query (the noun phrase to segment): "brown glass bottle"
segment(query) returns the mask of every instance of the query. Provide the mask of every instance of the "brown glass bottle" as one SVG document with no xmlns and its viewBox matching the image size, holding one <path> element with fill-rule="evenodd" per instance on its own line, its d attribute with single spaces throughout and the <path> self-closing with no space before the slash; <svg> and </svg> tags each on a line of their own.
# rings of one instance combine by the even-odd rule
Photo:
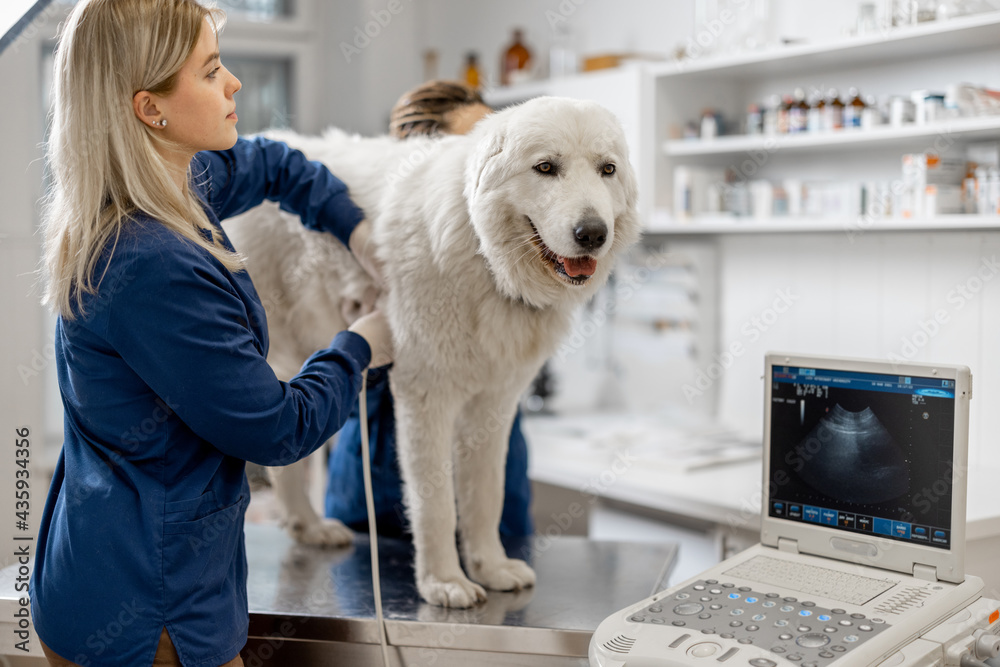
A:
<svg viewBox="0 0 1000 667">
<path fill-rule="evenodd" d="M 464 70 L 464 78 L 466 83 L 473 88 L 479 88 L 481 81 L 481 76 L 477 60 L 477 53 L 471 52 L 466 55 L 466 62 Z"/>
<path fill-rule="evenodd" d="M 839 96 L 837 89 L 831 88 L 829 92 L 825 109 L 826 111 L 826 119 L 825 128 L 828 130 L 838 130 L 843 128 L 844 124 L 844 105 Z"/>
<path fill-rule="evenodd" d="M 859 128 L 862 124 L 862 118 L 866 105 L 864 101 L 861 97 L 857 88 L 849 88 L 847 100 L 843 110 L 844 118 L 843 124 L 845 128 Z"/>
<path fill-rule="evenodd" d="M 523 30 L 514 28 L 513 35 L 513 42 L 504 52 L 501 64 L 501 85 L 509 85 L 523 81 L 530 71 L 532 58 L 530 50 L 523 43 Z"/>
</svg>

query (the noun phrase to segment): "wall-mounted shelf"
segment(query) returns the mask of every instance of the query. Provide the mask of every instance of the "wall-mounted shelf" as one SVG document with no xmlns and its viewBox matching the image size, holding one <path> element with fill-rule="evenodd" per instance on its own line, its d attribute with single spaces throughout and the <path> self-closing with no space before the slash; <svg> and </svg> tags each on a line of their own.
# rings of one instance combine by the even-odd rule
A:
<svg viewBox="0 0 1000 667">
<path fill-rule="evenodd" d="M 981 116 L 954 119 L 919 125 L 910 124 L 899 127 L 879 126 L 868 129 L 850 129 L 812 133 L 772 135 L 729 135 L 706 140 L 670 140 L 663 145 L 663 151 L 669 157 L 689 157 L 736 154 L 757 150 L 766 150 L 773 153 L 782 150 L 799 151 L 819 149 L 828 150 L 852 150 L 860 147 L 869 146 L 881 148 L 904 147 L 912 144 L 914 139 L 931 139 L 938 136 L 954 139 L 974 140 L 981 139 L 995 139 L 1000 133 L 1000 116 Z"/>
<path fill-rule="evenodd" d="M 725 78 L 790 75 L 821 71 L 828 68 L 841 69 L 867 66 L 876 61 L 882 64 L 905 62 L 915 58 L 927 58 L 939 54 L 995 47 L 1000 27 L 1000 10 L 944 21 L 934 21 L 919 25 L 893 29 L 866 36 L 845 38 L 829 42 L 785 46 L 758 52 L 751 52 L 678 61 L 651 66 L 650 72 L 656 77 L 681 77 L 691 75 L 703 80 L 714 77 Z"/>
<path fill-rule="evenodd" d="M 932 218 L 913 219 L 897 218 L 866 219 L 862 218 L 815 218 L 799 217 L 764 220 L 726 216 L 710 217 L 706 216 L 647 229 L 647 234 L 680 235 L 747 234 L 839 232 L 856 235 L 870 232 L 907 231 L 936 231 L 1000 230 L 1000 216 L 956 215 L 943 215 Z"/>
</svg>

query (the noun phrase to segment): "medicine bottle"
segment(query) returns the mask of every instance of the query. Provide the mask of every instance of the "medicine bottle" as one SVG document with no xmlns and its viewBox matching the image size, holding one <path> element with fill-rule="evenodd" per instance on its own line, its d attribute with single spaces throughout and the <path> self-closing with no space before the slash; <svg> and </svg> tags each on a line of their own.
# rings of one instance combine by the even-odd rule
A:
<svg viewBox="0 0 1000 667">
<path fill-rule="evenodd" d="M 532 64 L 532 58 L 530 50 L 523 43 L 523 31 L 519 29 L 513 29 L 513 42 L 505 49 L 501 64 L 501 85 L 510 85 L 522 82 L 529 78 Z"/>
<path fill-rule="evenodd" d="M 466 55 L 466 62 L 464 72 L 464 79 L 467 84 L 474 89 L 479 88 L 481 81 L 481 76 L 478 64 L 477 53 L 471 52 Z"/>
<path fill-rule="evenodd" d="M 818 90 L 814 90 L 810 99 L 807 123 L 807 132 L 814 132 L 822 131 L 825 127 L 825 109 L 826 103 L 822 92 Z"/>
<path fill-rule="evenodd" d="M 844 124 L 844 105 L 839 96 L 837 89 L 831 88 L 828 93 L 825 110 L 826 116 L 825 128 L 829 130 L 838 130 L 843 128 Z"/>
<path fill-rule="evenodd" d="M 860 96 L 858 89 L 853 87 L 849 89 L 847 101 L 843 109 L 843 124 L 845 128 L 854 128 L 861 127 L 862 123 L 862 119 L 866 105 L 864 101 Z"/>
<path fill-rule="evenodd" d="M 805 91 L 801 88 L 796 88 L 794 92 L 794 98 L 789 109 L 789 133 L 801 133 L 806 131 L 807 127 L 809 107 L 805 99 Z"/>
</svg>

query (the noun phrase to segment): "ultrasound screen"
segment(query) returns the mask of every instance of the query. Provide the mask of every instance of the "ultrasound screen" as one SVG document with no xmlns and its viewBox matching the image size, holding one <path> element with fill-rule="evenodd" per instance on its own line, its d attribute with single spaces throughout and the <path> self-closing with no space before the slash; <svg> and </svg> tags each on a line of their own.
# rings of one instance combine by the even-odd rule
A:
<svg viewBox="0 0 1000 667">
<path fill-rule="evenodd" d="M 770 453 L 770 517 L 829 526 L 840 530 L 945 549 L 951 546 L 951 527 L 955 386 L 953 380 L 887 375 L 786 366 L 772 367 Z"/>
</svg>

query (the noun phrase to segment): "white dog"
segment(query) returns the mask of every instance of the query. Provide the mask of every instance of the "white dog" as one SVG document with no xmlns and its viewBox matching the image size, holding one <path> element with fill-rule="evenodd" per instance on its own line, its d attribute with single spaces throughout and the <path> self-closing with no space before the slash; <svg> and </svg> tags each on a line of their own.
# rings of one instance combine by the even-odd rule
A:
<svg viewBox="0 0 1000 667">
<path fill-rule="evenodd" d="M 610 112 L 593 103 L 557 98 L 539 98 L 486 117 L 469 135 L 430 139 L 361 139 L 333 131 L 312 140 L 285 134 L 276 136 L 324 163 L 348 185 L 352 198 L 369 216 L 386 286 L 378 305 L 386 312 L 394 336 L 395 362 L 390 374 L 405 502 L 414 536 L 417 589 L 428 603 L 464 608 L 486 598 L 484 588 L 507 591 L 532 585 L 536 576 L 524 561 L 507 558 L 499 538 L 507 444 L 519 396 L 567 332 L 574 311 L 606 282 L 616 256 L 638 239 L 637 188 L 620 125 Z M 305 230 L 298 221 L 272 207 L 257 210 L 226 226 L 237 248 L 247 255 L 249 270 L 266 307 L 271 341 L 269 360 L 280 378 L 292 377 L 309 354 L 321 348 L 375 298 L 372 283 L 334 237 Z M 277 478 L 278 494 L 288 506 L 294 534 L 307 543 L 344 543 L 351 532 L 335 522 L 321 522 L 305 499 L 300 482 L 281 481 L 290 471 Z M 456 527 L 460 538 L 464 573 L 455 543 Z"/>
</svg>

